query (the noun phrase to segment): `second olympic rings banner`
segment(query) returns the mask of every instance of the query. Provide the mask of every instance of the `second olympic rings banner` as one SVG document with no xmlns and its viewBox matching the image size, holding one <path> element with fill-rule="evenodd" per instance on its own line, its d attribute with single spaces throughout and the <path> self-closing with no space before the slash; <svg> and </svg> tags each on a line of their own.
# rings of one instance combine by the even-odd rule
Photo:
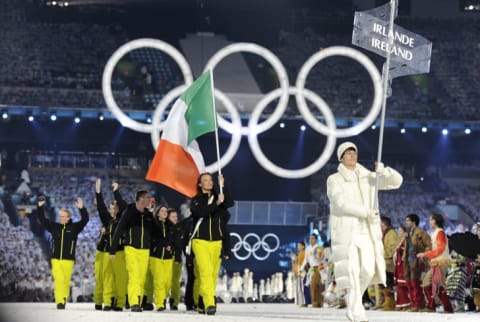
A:
<svg viewBox="0 0 480 322">
<path fill-rule="evenodd" d="M 242 136 L 247 136 L 250 148 L 254 156 L 261 166 L 276 176 L 286 178 L 302 178 L 307 177 L 320 170 L 329 160 L 335 148 L 337 138 L 344 138 L 357 135 L 369 127 L 376 119 L 381 110 L 382 96 L 382 85 L 380 73 L 370 59 L 358 50 L 349 47 L 337 46 L 327 48 L 312 55 L 302 66 L 297 77 L 295 86 L 290 86 L 286 70 L 279 58 L 269 50 L 259 45 L 252 43 L 234 43 L 219 50 L 211 57 L 204 67 L 204 71 L 215 68 L 220 61 L 232 53 L 246 52 L 256 54 L 268 61 L 276 72 L 280 84 L 279 88 L 268 93 L 257 103 L 250 116 L 248 126 L 242 126 L 239 112 L 232 101 L 220 89 L 215 89 L 215 98 L 223 104 L 231 117 L 231 123 L 218 114 L 219 127 L 232 135 L 230 144 L 226 151 L 219 161 L 222 168 L 230 162 L 238 151 Z M 164 124 L 161 119 L 165 110 L 193 81 L 192 71 L 184 56 L 175 48 L 166 42 L 156 39 L 144 38 L 128 42 L 115 51 L 108 61 L 104 70 L 102 82 L 102 88 L 107 107 L 123 126 L 139 132 L 150 133 L 152 144 L 156 150 Z M 124 55 L 131 51 L 140 48 L 153 48 L 161 51 L 170 56 L 179 65 L 185 84 L 175 88 L 168 92 L 158 104 L 152 118 L 152 124 L 138 122 L 132 119 L 121 110 L 114 98 L 111 85 L 113 71 L 116 65 Z M 363 120 L 349 128 L 337 129 L 334 115 L 331 109 L 319 95 L 305 88 L 306 80 L 311 69 L 322 60 L 332 56 L 342 56 L 350 58 L 364 66 L 370 76 L 374 90 L 374 96 L 370 110 Z M 298 169 L 286 169 L 278 166 L 265 156 L 258 142 L 258 134 L 266 131 L 276 124 L 285 113 L 290 95 L 294 95 L 300 112 L 309 126 L 319 133 L 328 137 L 323 151 L 316 161 L 304 168 Z M 265 120 L 259 123 L 262 112 L 271 101 L 278 98 L 278 102 L 274 112 Z M 307 105 L 307 100 L 316 105 L 323 115 L 326 124 L 319 121 L 310 111 Z M 207 172 L 215 172 L 218 168 L 217 161 L 207 166 Z"/>
<path fill-rule="evenodd" d="M 269 277 L 276 272 L 282 272 L 287 273 L 291 268 L 291 251 L 296 252 L 296 243 L 300 241 L 304 241 L 307 235 L 308 231 L 305 226 L 289 226 L 287 230 L 284 226 L 258 225 L 229 225 L 231 240 L 231 246 L 232 258 L 221 263 L 230 275 L 235 272 L 241 272 L 243 275 L 243 269 L 248 268 L 254 272 L 254 279 Z"/>
</svg>

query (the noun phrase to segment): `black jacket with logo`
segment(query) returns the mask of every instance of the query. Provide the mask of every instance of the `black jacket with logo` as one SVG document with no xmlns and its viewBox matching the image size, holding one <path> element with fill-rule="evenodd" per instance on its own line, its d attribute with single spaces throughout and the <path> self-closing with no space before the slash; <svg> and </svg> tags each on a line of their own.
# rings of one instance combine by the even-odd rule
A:
<svg viewBox="0 0 480 322">
<path fill-rule="evenodd" d="M 102 224 L 102 226 L 106 228 L 106 232 L 104 234 L 100 234 L 102 239 L 99 240 L 97 244 L 97 250 L 109 252 L 112 247 L 114 234 L 116 228 L 119 222 L 121 215 L 127 206 L 126 202 L 123 199 L 120 194 L 118 191 L 114 191 L 114 197 L 117 203 L 119 210 L 116 218 L 112 218 L 105 204 L 104 199 L 102 193 L 96 193 L 96 198 L 97 208 Z M 118 251 L 123 250 L 123 245 L 120 237 L 116 250 Z"/>
<path fill-rule="evenodd" d="M 152 244 L 152 232 L 154 228 L 154 221 L 153 214 L 145 208 L 143 212 L 141 212 L 137 209 L 135 203 L 134 203 L 127 206 L 120 219 L 114 233 L 112 242 L 109 250 L 110 254 L 115 254 L 119 246 L 120 239 L 123 237 L 123 245 L 127 246 L 131 246 L 138 249 L 150 249 Z"/>
<path fill-rule="evenodd" d="M 209 199 L 212 195 L 206 193 L 198 194 L 192 199 L 191 206 L 191 211 L 192 215 L 196 220 L 203 219 L 196 234 L 195 233 L 194 238 L 210 241 L 214 241 L 223 240 L 228 234 L 226 226 L 229 219 L 230 215 L 227 209 L 233 206 L 234 203 L 226 189 L 224 189 L 224 202 L 219 205 L 216 203 L 218 196 L 216 192 L 213 192 L 213 201 L 209 204 Z"/>
<path fill-rule="evenodd" d="M 81 220 L 74 223 L 70 220 L 65 224 L 56 223 L 46 218 L 45 213 L 44 206 L 42 206 L 37 208 L 38 219 L 44 228 L 52 234 L 52 258 L 68 260 L 75 260 L 75 251 L 78 234 L 84 229 L 89 220 L 88 211 L 84 208 L 80 208 Z"/>
</svg>

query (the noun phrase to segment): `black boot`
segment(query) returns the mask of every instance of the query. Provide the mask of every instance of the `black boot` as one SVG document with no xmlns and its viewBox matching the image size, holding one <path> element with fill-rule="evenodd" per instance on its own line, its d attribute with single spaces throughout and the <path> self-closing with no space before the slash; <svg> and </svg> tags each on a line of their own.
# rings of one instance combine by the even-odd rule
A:
<svg viewBox="0 0 480 322">
<path fill-rule="evenodd" d="M 198 301 L 197 312 L 200 314 L 205 314 L 205 308 L 202 296 L 199 296 Z"/>
<path fill-rule="evenodd" d="M 157 308 L 157 311 L 165 311 L 166 309 L 166 300 L 164 300 L 163 303 L 163 305 Z"/>
<path fill-rule="evenodd" d="M 150 311 L 154 309 L 153 304 L 151 303 L 147 303 L 147 296 L 144 295 L 143 298 L 141 306 L 143 310 L 148 311 Z"/>
<path fill-rule="evenodd" d="M 177 309 L 178 311 L 178 306 L 173 303 L 175 302 L 173 298 L 170 298 L 169 302 L 170 304 L 170 310 L 176 311 Z"/>
<path fill-rule="evenodd" d="M 128 309 L 130 308 L 128 296 L 128 294 L 126 294 L 126 301 L 125 308 Z"/>
<path fill-rule="evenodd" d="M 102 304 L 95 304 L 95 310 L 102 310 L 103 309 Z"/>
</svg>

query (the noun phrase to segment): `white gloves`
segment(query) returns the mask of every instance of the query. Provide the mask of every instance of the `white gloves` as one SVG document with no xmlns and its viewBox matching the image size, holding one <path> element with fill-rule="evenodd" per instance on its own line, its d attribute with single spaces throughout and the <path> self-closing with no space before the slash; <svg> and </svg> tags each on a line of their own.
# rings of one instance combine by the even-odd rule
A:
<svg viewBox="0 0 480 322">
<path fill-rule="evenodd" d="M 384 174 L 385 170 L 385 166 L 384 166 L 383 162 L 379 162 L 377 163 L 376 164 L 376 173 L 381 175 Z"/>
<path fill-rule="evenodd" d="M 379 214 L 379 211 L 375 209 L 370 209 L 367 214 L 367 218 L 372 218 L 370 219 L 377 218 L 378 218 Z"/>
</svg>

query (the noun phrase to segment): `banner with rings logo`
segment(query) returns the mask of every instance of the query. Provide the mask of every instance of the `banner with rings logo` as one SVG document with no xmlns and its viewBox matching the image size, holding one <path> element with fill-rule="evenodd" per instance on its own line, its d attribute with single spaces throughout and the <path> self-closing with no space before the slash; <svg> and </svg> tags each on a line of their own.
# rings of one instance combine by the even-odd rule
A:
<svg viewBox="0 0 480 322">
<path fill-rule="evenodd" d="M 285 230 L 285 226 L 277 225 L 229 225 L 231 246 L 231 259 L 222 261 L 222 265 L 228 273 L 239 272 L 243 272 L 245 268 L 249 268 L 254 274 L 255 279 L 268 277 L 275 272 L 282 272 L 286 273 L 292 269 L 292 254 L 297 253 L 296 244 L 300 241 L 305 241 L 308 236 L 308 232 L 305 226 L 290 226 Z"/>
<path fill-rule="evenodd" d="M 381 75 L 371 60 L 358 50 L 349 47 L 339 46 L 330 47 L 315 53 L 305 61 L 299 72 L 294 86 L 290 86 L 285 67 L 275 54 L 266 48 L 254 43 L 234 43 L 218 50 L 208 61 L 204 68 L 204 72 L 210 69 L 214 72 L 215 67 L 226 57 L 235 53 L 247 52 L 259 55 L 271 64 L 277 75 L 280 84 L 278 88 L 266 94 L 255 106 L 249 118 L 247 127 L 242 125 L 239 112 L 230 98 L 216 87 L 214 91 L 215 98 L 222 103 L 230 115 L 231 122 L 218 114 L 218 126 L 231 135 L 231 140 L 227 149 L 220 159 L 206 167 L 207 172 L 216 172 L 219 164 L 223 168 L 233 159 L 239 148 L 242 136 L 246 136 L 251 150 L 258 163 L 265 169 L 276 176 L 286 178 L 302 178 L 307 177 L 320 170 L 329 160 L 335 148 L 337 138 L 344 138 L 357 135 L 369 127 L 377 118 L 381 110 L 383 93 Z M 152 144 L 155 150 L 160 142 L 160 134 L 164 127 L 162 116 L 167 108 L 193 81 L 192 71 L 186 59 L 176 48 L 161 40 L 146 38 L 131 41 L 118 48 L 109 59 L 103 72 L 102 85 L 103 94 L 107 106 L 116 119 L 124 126 L 132 130 L 150 134 Z M 123 112 L 114 99 L 111 84 L 114 68 L 121 58 L 129 52 L 141 48 L 153 48 L 161 51 L 172 58 L 179 66 L 185 83 L 171 90 L 160 100 L 153 114 L 151 124 L 135 121 Z M 374 92 L 371 108 L 363 120 L 348 128 L 337 129 L 335 118 L 331 109 L 325 101 L 317 94 L 305 88 L 305 83 L 310 72 L 315 65 L 325 59 L 333 56 L 341 56 L 351 58 L 363 66 L 367 71 L 373 84 Z M 258 135 L 272 128 L 283 116 L 287 108 L 288 98 L 294 94 L 300 113 L 310 127 L 328 138 L 319 158 L 306 167 L 298 169 L 286 169 L 277 165 L 264 154 L 258 142 Z M 278 98 L 278 102 L 272 114 L 265 121 L 259 122 L 262 113 L 269 103 Z M 307 100 L 314 104 L 323 115 L 324 123 L 312 114 L 307 104 Z"/>
</svg>

